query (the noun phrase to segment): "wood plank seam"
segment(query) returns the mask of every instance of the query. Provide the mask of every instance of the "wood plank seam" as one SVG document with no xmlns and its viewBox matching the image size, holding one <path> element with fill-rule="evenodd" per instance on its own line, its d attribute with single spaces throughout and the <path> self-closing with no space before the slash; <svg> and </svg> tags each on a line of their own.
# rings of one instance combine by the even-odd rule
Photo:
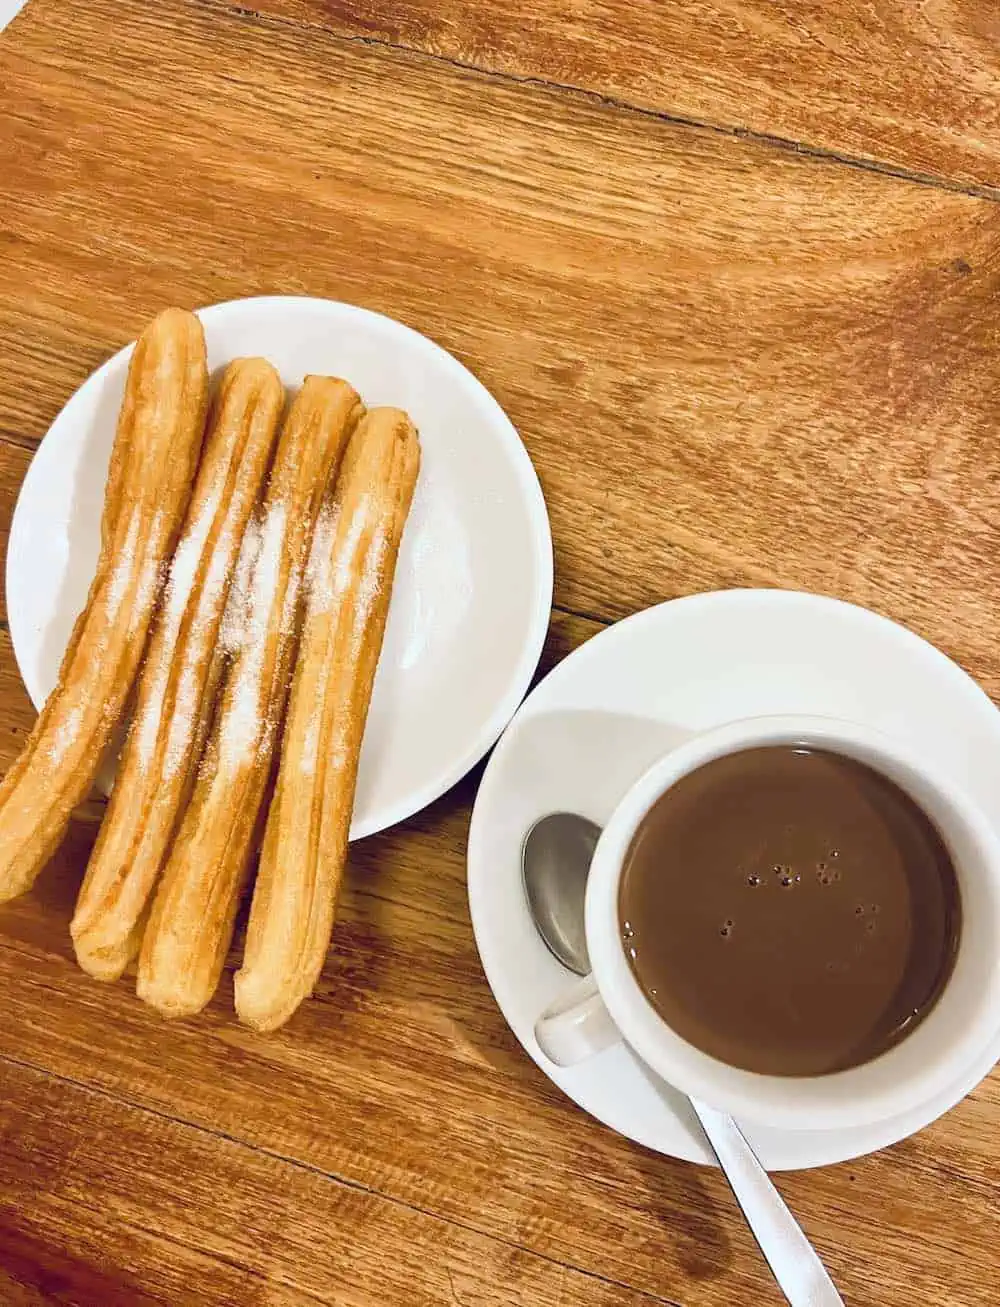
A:
<svg viewBox="0 0 1000 1307">
<path fill-rule="evenodd" d="M 0 428 L 0 439 L 6 443 L 33 454 L 41 442 L 28 436 L 23 436 L 18 432 L 4 428 Z"/>
<path fill-rule="evenodd" d="M 479 75 L 502 84 L 532 87 L 577 97 L 604 108 L 633 114 L 681 128 L 699 130 L 788 152 L 822 163 L 835 164 L 868 173 L 890 177 L 917 185 L 996 202 L 1000 200 L 1000 188 L 978 183 L 960 183 L 941 174 L 925 173 L 878 160 L 854 156 L 778 135 L 654 109 L 575 84 L 542 77 L 515 74 L 451 56 L 427 52 L 406 44 L 358 34 L 341 33 L 323 25 L 272 16 L 247 6 L 235 5 L 226 0 L 196 0 L 202 5 L 217 9 L 237 20 L 253 22 L 261 26 L 322 33 L 325 38 L 346 45 L 358 45 L 389 50 L 416 60 Z"/>
<path fill-rule="evenodd" d="M 323 1179 L 331 1183 L 383 1201 L 431 1220 L 452 1226 L 543 1262 L 572 1271 L 598 1283 L 636 1294 L 657 1307 L 684 1307 L 679 1301 L 642 1291 L 625 1282 L 554 1257 L 469 1222 L 455 1220 L 418 1204 L 414 1204 L 353 1179 L 328 1171 L 321 1167 L 241 1138 L 223 1130 L 207 1126 L 184 1116 L 175 1116 L 127 1096 L 48 1069 L 30 1061 L 0 1053 L 0 1066 L 6 1064 L 50 1079 L 132 1110 L 219 1140 Z M 228 1263 L 242 1270 L 249 1269 L 237 1263 Z"/>
<path fill-rule="evenodd" d="M 312 29 L 377 1 L 242 0 L 304 18 L 279 30 L 173 0 L 156 7 L 89 0 L 74 12 L 42 0 L 3 61 L 22 109 L 10 129 L 6 274 L 7 426 L 39 437 L 73 387 L 158 306 L 294 289 L 367 303 L 413 324 L 472 364 L 524 432 L 550 500 L 564 604 L 618 617 L 681 593 L 762 582 L 835 594 L 883 610 L 945 646 L 1000 695 L 991 595 L 999 517 L 991 299 L 1000 287 L 995 238 L 1000 215 L 979 200 L 861 171 L 813 168 L 808 157 L 680 128 L 358 44 L 331 45 Z M 381 1294 L 373 1271 L 366 1301 L 450 1303 L 448 1267 L 462 1301 L 580 1303 L 620 1292 L 559 1267 L 582 1260 L 599 1274 L 702 1307 L 765 1300 L 763 1272 L 716 1176 L 648 1155 L 578 1114 L 524 1057 L 489 999 L 468 929 L 462 851 L 472 782 L 439 808 L 361 856 L 320 1000 L 281 1051 L 253 1048 L 224 1011 L 182 1032 L 148 1020 L 130 992 L 92 988 L 71 964 L 63 924 L 92 831 L 78 829 L 46 886 L 3 918 L 17 951 L 0 954 L 13 1005 L 2 1051 L 298 1157 L 442 1212 L 445 1225 L 106 1100 L 7 1065 L 0 1077 L 10 1096 L 15 1205 L 30 1211 L 32 1177 L 47 1163 L 45 1211 L 29 1222 L 25 1277 L 100 1273 L 104 1192 L 138 1224 L 156 1226 L 159 1198 L 175 1240 L 203 1242 L 276 1276 L 300 1277 L 301 1231 L 318 1228 L 305 1197 L 350 1210 L 359 1243 L 338 1253 L 336 1219 L 320 1245 L 361 1307 L 351 1268 L 363 1246 L 391 1267 L 397 1292 Z M 892 1153 L 843 1169 L 780 1180 L 852 1302 L 984 1304 L 995 1263 L 995 1080 L 945 1123 Z M 655 105 L 957 177 L 954 154 L 938 131 L 936 153 L 899 156 L 861 135 L 824 135 L 815 117 L 790 118 L 682 98 L 667 69 Z M 195 1256 L 130 1232 L 107 1255 L 108 1284 L 127 1283 L 135 1259 L 173 1285 Z M 130 1168 L 101 1158 L 116 1123 L 151 1180 L 171 1140 L 192 1167 L 132 1198 Z M 0 630 L 5 695 L 0 742 L 12 755 L 33 715 Z M 610 84 L 589 65 L 541 60 L 511 66 L 646 102 L 634 80 Z M 32 449 L 0 446 L 3 533 Z M 544 667 L 599 628 L 556 611 Z M 130 69 L 121 93 L 86 68 L 113 19 L 118 40 L 103 70 Z M 445 53 L 505 68 L 505 50 L 473 33 Z M 457 1228 L 465 1220 L 546 1251 L 549 1264 Z M 187 1193 L 230 1221 L 226 1231 L 187 1228 Z M 59 1203 L 66 1182 L 95 1190 L 95 1221 Z M 222 1161 L 232 1190 L 253 1189 L 233 1210 L 212 1185 Z M 206 1260 L 204 1270 L 224 1302 L 235 1271 Z M 252 1231 L 278 1226 L 264 1255 L 240 1232 L 241 1213 Z M 405 1294 L 407 1273 L 434 1260 L 424 1293 Z M 425 48 L 421 33 L 389 26 L 382 39 Z M 257 248 L 252 260 L 231 241 L 245 219 Z M 404 1236 L 413 1229 L 450 1251 L 430 1256 Z M 342 1298 L 315 1272 L 306 1281 L 322 1299 Z M 384 1237 L 360 1242 L 369 1213 Z M 333 1131 L 314 1103 L 336 1107 Z"/>
<path fill-rule="evenodd" d="M 115 1092 L 87 1081 L 55 1071 L 39 1063 L 0 1052 L 0 1065 L 6 1063 L 50 1078 L 156 1117 L 247 1148 L 261 1156 L 285 1162 L 350 1189 L 384 1199 L 408 1210 L 455 1225 L 468 1231 L 493 1239 L 507 1247 L 523 1251 L 618 1287 L 634 1289 L 632 1285 L 587 1270 L 571 1262 L 564 1262 L 471 1223 L 455 1221 L 451 1218 L 320 1166 L 253 1142 L 185 1116 L 174 1115 L 135 1097 Z M 934 1158 L 932 1163 L 917 1157 L 901 1155 L 899 1150 L 889 1150 L 895 1152 L 895 1161 L 918 1181 L 923 1174 L 930 1177 L 944 1172 L 957 1184 L 966 1186 L 988 1199 L 995 1198 L 998 1186 L 968 1174 L 940 1157 Z M 37 956 L 31 949 L 21 948 L 9 938 L 0 941 L 0 950 L 24 958 L 27 963 L 35 962 Z M 970 1094 L 971 1099 L 984 1101 L 990 1081 L 985 1081 Z M 32 983 L 44 990 L 51 987 L 36 977 Z M 669 1307 L 678 1307 L 670 1300 L 662 1300 Z"/>
<path fill-rule="evenodd" d="M 262 171 L 258 182 L 228 171 L 207 110 L 193 115 L 190 135 L 168 133 L 174 168 L 189 170 L 206 151 L 213 164 L 185 215 L 199 260 L 174 251 L 175 234 L 145 207 L 148 183 L 122 192 L 134 225 L 120 252 L 127 270 L 142 250 L 162 282 L 141 281 L 152 307 L 179 295 L 186 303 L 288 287 L 369 302 L 463 353 L 524 430 L 547 491 L 560 554 L 558 602 L 615 618 L 681 593 L 763 583 L 829 594 L 883 611 L 939 644 L 998 693 L 983 586 L 970 565 L 990 557 L 981 526 L 994 483 L 972 469 L 992 466 L 991 302 L 997 283 L 994 231 L 1000 212 L 982 200 L 839 168 L 819 170 L 806 157 L 610 113 L 588 104 L 406 59 L 389 50 L 329 43 L 300 28 L 242 24 L 174 0 L 188 74 L 170 66 L 188 113 L 205 78 L 189 40 L 217 28 L 224 58 L 212 61 L 211 76 L 246 74 L 247 90 L 230 94 L 243 155 Z M 38 205 L 10 196 L 24 228 L 41 230 L 39 250 L 6 265 L 13 299 L 19 281 L 45 288 L 53 258 L 72 266 L 11 322 L 13 388 L 6 424 L 39 435 L 61 395 L 123 335 L 134 333 L 130 289 L 100 251 L 117 248 L 122 227 L 65 145 L 38 171 L 48 137 L 27 130 L 14 176 L 23 196 L 47 174 Z M 288 127 L 252 110 L 267 81 L 269 55 L 309 86 L 309 104 L 287 168 L 267 153 Z M 66 111 L 123 124 L 115 151 L 139 149 L 126 92 L 95 95 L 77 69 L 79 85 L 58 75 Z M 419 123 L 440 111 L 447 131 L 412 159 L 382 90 L 399 73 Z M 225 195 L 248 207 L 263 241 L 251 269 L 224 244 Z M 428 293 L 400 252 L 413 238 L 458 276 L 452 302 Z M 317 258 L 286 257 L 280 241 L 320 227 L 352 245 L 363 259 L 339 259 L 336 242 Z M 348 195 L 357 159 L 370 159 L 369 179 L 396 156 L 407 161 L 363 195 L 373 217 L 361 224 Z M 155 123 L 171 121 L 162 82 L 138 60 L 135 82 Z M 429 176 L 459 205 L 443 235 L 425 195 Z M 122 28 L 131 59 L 162 38 L 159 20 Z M 628 523 L 611 549 L 579 525 L 587 516 Z M 462 155 L 453 145 L 472 106 L 491 124 Z M 45 118 L 25 84 L 50 56 L 40 49 L 15 82 L 33 117 Z M 502 257 L 478 235 L 492 222 L 503 232 Z M 364 119 L 348 112 L 346 87 L 366 105 Z M 73 221 L 89 202 L 95 207 L 93 227 Z M 80 140 L 87 158 L 102 159 L 101 143 Z M 579 459 L 568 433 L 577 423 L 584 439 Z M 625 405 L 635 416 L 624 431 L 614 417 Z M 934 598 L 955 593 L 949 620 Z M 50 370 L 59 342 L 70 361 Z M 552 113 L 559 133 L 533 125 Z M 741 358 L 739 378 L 724 362 L 730 353 Z M 636 490 L 652 511 L 632 512 Z M 528 310 L 527 330 L 508 330 Z M 604 179 L 588 189 L 588 170 Z"/>
<path fill-rule="evenodd" d="M 583 611 L 561 604 L 553 604 L 553 613 L 594 623 L 606 628 L 615 624 L 616 619 L 611 618 L 597 614 Z"/>
</svg>

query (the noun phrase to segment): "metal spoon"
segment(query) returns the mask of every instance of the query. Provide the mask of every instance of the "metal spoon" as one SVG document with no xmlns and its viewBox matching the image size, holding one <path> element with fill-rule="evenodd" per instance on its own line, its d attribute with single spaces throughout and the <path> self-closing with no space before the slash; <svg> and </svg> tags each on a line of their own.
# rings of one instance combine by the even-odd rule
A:
<svg viewBox="0 0 1000 1307">
<path fill-rule="evenodd" d="M 709 1143 L 781 1290 L 792 1307 L 843 1307 L 843 1301 L 820 1260 L 736 1123 L 727 1115 L 696 1100 L 689 1099 Z M 584 926 L 584 905 L 587 875 L 601 829 L 587 819 L 570 813 L 553 813 L 539 820 L 528 833 L 522 849 L 522 873 L 529 908 L 538 932 L 555 957 L 566 967 L 580 976 L 590 973 Z"/>
</svg>

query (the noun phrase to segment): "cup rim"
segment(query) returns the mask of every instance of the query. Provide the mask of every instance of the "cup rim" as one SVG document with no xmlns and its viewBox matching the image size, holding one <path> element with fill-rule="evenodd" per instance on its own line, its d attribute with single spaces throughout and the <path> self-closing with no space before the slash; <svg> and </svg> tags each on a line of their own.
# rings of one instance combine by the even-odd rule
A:
<svg viewBox="0 0 1000 1307">
<path fill-rule="evenodd" d="M 915 1108 L 934 1097 L 968 1065 L 1000 1029 L 1000 840 L 979 807 L 954 783 L 891 738 L 869 727 L 832 717 L 792 714 L 746 718 L 707 730 L 669 751 L 641 776 L 618 803 L 599 840 L 591 866 L 585 908 L 587 941 L 594 977 L 603 1000 L 628 1045 L 658 1075 L 679 1090 L 739 1117 L 785 1129 L 840 1129 L 871 1124 Z M 995 945 L 985 984 L 976 993 L 969 1015 L 957 1025 L 936 1023 L 930 1028 L 942 1047 L 919 1066 L 906 1066 L 914 1058 L 899 1056 L 930 1027 L 953 982 L 955 970 L 936 1004 L 912 1034 L 862 1066 L 820 1076 L 796 1077 L 767 1075 L 730 1066 L 695 1047 L 672 1029 L 645 998 L 625 955 L 618 924 L 618 893 L 623 860 L 640 823 L 651 806 L 678 780 L 713 759 L 749 748 L 782 743 L 807 743 L 857 758 L 885 774 L 909 793 L 918 783 L 935 798 L 937 810 L 927 814 L 940 827 L 949 846 L 956 832 L 975 849 L 979 866 L 973 873 L 955 863 L 963 901 L 970 887 L 981 898 L 976 907 L 989 918 L 976 923 L 989 931 Z M 962 956 L 966 927 L 965 903 L 956 970 Z M 925 797 L 912 796 L 926 811 L 930 806 Z"/>
</svg>

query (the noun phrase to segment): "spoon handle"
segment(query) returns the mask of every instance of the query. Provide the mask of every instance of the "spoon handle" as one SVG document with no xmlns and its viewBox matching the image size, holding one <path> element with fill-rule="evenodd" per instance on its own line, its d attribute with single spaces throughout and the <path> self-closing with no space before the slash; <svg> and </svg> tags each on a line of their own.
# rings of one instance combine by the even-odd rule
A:
<svg viewBox="0 0 1000 1307">
<path fill-rule="evenodd" d="M 696 1100 L 691 1100 L 709 1142 L 778 1284 L 792 1307 L 844 1307 L 843 1301 L 814 1249 L 794 1218 L 743 1134 L 732 1118 Z"/>
</svg>

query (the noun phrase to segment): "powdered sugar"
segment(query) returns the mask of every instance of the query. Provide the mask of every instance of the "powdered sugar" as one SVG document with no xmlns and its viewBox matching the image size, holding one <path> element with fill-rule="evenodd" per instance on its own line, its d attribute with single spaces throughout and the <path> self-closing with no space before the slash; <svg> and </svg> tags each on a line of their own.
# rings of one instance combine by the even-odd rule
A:
<svg viewBox="0 0 1000 1307">
<path fill-rule="evenodd" d="M 77 705 L 71 711 L 55 733 L 48 745 L 48 756 L 52 766 L 58 766 L 67 750 L 71 746 L 78 735 L 83 722 L 84 710 L 82 705 Z"/>
<path fill-rule="evenodd" d="M 284 504 L 279 502 L 270 508 L 258 529 L 259 539 L 255 549 L 249 586 L 238 595 L 233 606 L 236 611 L 230 624 L 230 637 L 238 639 L 238 652 L 233 663 L 232 680 L 220 726 L 219 755 L 222 766 L 239 766 L 256 755 L 271 725 L 266 719 L 270 686 L 264 683 L 265 664 L 273 611 L 279 599 L 281 564 L 285 543 L 286 512 Z M 282 618 L 287 606 L 282 596 Z"/>
<path fill-rule="evenodd" d="M 334 594 L 339 596 L 349 589 L 353 577 L 354 559 L 367 518 L 370 512 L 370 498 L 366 496 L 361 499 L 356 507 L 343 541 L 338 540 L 332 561 L 332 582 Z"/>
<path fill-rule="evenodd" d="M 175 664 L 184 618 L 191 603 L 197 577 L 202 566 L 208 540 L 221 503 L 224 473 L 220 473 L 195 518 L 180 540 L 170 566 L 160 625 L 149 654 L 155 661 L 152 682 L 145 688 L 135 736 L 141 766 L 146 770 L 153 762 L 161 727 L 171 667 Z M 196 607 L 181 653 L 177 687 L 161 771 L 164 780 L 174 776 L 182 764 L 195 729 L 200 700 L 199 687 L 200 671 L 209 655 L 208 642 L 214 631 L 218 608 L 229 570 L 231 547 L 231 528 L 225 523 L 214 545 L 205 576 L 195 599 Z"/>
<path fill-rule="evenodd" d="M 248 622 L 248 616 L 254 571 L 261 546 L 261 523 L 255 516 L 247 523 L 236 565 L 221 628 L 220 638 L 226 652 L 235 655 L 242 646 Z"/>
<path fill-rule="evenodd" d="M 202 506 L 194 522 L 183 535 L 177 547 L 171 564 L 165 599 L 165 611 L 167 622 L 179 626 L 186 608 L 196 576 L 200 566 L 206 542 L 219 507 L 223 480 L 220 476 Z"/>
<path fill-rule="evenodd" d="M 166 673 L 158 666 L 155 675 L 155 679 L 148 696 L 137 718 L 133 733 L 142 769 L 147 768 L 151 763 L 155 749 L 162 712 L 162 703 L 165 687 Z"/>
<path fill-rule="evenodd" d="M 149 553 L 139 571 L 130 609 L 129 638 L 134 639 L 142 632 L 144 638 L 155 601 L 163 579 L 164 569 L 158 549 Z M 155 515 L 148 540 L 156 543 L 161 549 L 164 536 L 164 519 L 162 511 Z"/>
<path fill-rule="evenodd" d="M 314 531 L 306 569 L 306 587 L 311 599 L 311 607 L 327 610 L 332 603 L 331 561 L 339 516 L 339 506 L 336 502 L 326 501 L 321 508 Z"/>
<path fill-rule="evenodd" d="M 372 513 L 367 497 L 359 503 L 344 545 L 337 550 L 334 562 L 334 591 L 336 602 L 342 604 L 354 597 L 347 616 L 351 621 L 351 640 L 349 657 L 353 660 L 357 658 L 372 611 L 381 589 L 383 572 L 388 544 L 384 520 L 379 519 L 365 549 L 358 549 L 365 519 Z M 356 580 L 356 589 L 351 597 L 351 582 Z"/>
<path fill-rule="evenodd" d="M 385 524 L 370 496 L 363 496 L 356 506 L 349 522 L 343 531 L 336 504 L 325 505 L 317 522 L 306 572 L 308 592 L 307 622 L 330 614 L 335 623 L 349 623 L 349 659 L 356 660 L 381 587 L 386 555 L 389 543 Z M 306 776 L 314 775 L 320 744 L 320 705 L 308 721 L 299 762 L 300 773 Z M 332 726 L 333 738 L 325 742 L 328 767 L 341 771 L 348 765 L 349 755 L 343 735 L 343 722 Z M 371 527 L 374 516 L 374 529 L 369 539 L 364 541 L 365 529 Z"/>
<path fill-rule="evenodd" d="M 307 582 L 309 590 L 309 609 L 312 614 L 328 612 L 351 591 L 352 582 L 357 581 L 355 612 L 357 617 L 356 625 L 363 626 L 380 589 L 385 555 L 388 544 L 383 522 L 377 522 L 375 530 L 364 551 L 359 571 L 358 558 L 365 529 L 373 515 L 371 496 L 364 496 L 358 503 L 342 536 L 338 532 L 340 511 L 336 505 L 324 506 L 317 523 L 307 570 Z"/>
<path fill-rule="evenodd" d="M 135 510 L 130 520 L 124 544 L 112 570 L 107 589 L 107 610 L 109 623 L 113 623 L 126 597 L 129 581 L 135 569 L 136 555 L 141 518 L 140 512 Z"/>
<path fill-rule="evenodd" d="M 105 593 L 105 620 L 108 631 L 118 623 L 122 608 L 127 604 L 129 608 L 128 634 L 134 636 L 147 619 L 162 577 L 158 559 L 151 554 L 149 542 L 159 542 L 163 534 L 163 513 L 157 513 L 153 520 L 146 546 L 147 558 L 139 560 L 140 533 L 142 516 L 138 508 L 130 519 L 125 540 L 111 570 Z M 104 633 L 101 637 L 103 651 Z M 130 586 L 135 587 L 130 594 Z"/>
<path fill-rule="evenodd" d="M 185 760 L 189 746 L 194 735 L 200 701 L 201 684 L 197 670 L 189 658 L 182 669 L 178 682 L 173 712 L 170 722 L 162 766 L 163 779 L 168 779 L 177 774 Z"/>
<path fill-rule="evenodd" d="M 388 547 L 388 542 L 384 529 L 380 526 L 370 542 L 365 558 L 358 585 L 356 613 L 356 626 L 366 624 L 372 607 L 381 591 L 385 559 Z"/>
<path fill-rule="evenodd" d="M 302 579 L 302 566 L 290 566 L 281 618 L 281 631 L 283 636 L 288 637 L 294 632 L 296 624 L 296 611 Z"/>
<path fill-rule="evenodd" d="M 303 775 L 311 776 L 315 773 L 318 756 L 318 751 L 320 727 L 320 717 L 317 712 L 309 721 L 299 760 L 299 770 Z"/>
</svg>

